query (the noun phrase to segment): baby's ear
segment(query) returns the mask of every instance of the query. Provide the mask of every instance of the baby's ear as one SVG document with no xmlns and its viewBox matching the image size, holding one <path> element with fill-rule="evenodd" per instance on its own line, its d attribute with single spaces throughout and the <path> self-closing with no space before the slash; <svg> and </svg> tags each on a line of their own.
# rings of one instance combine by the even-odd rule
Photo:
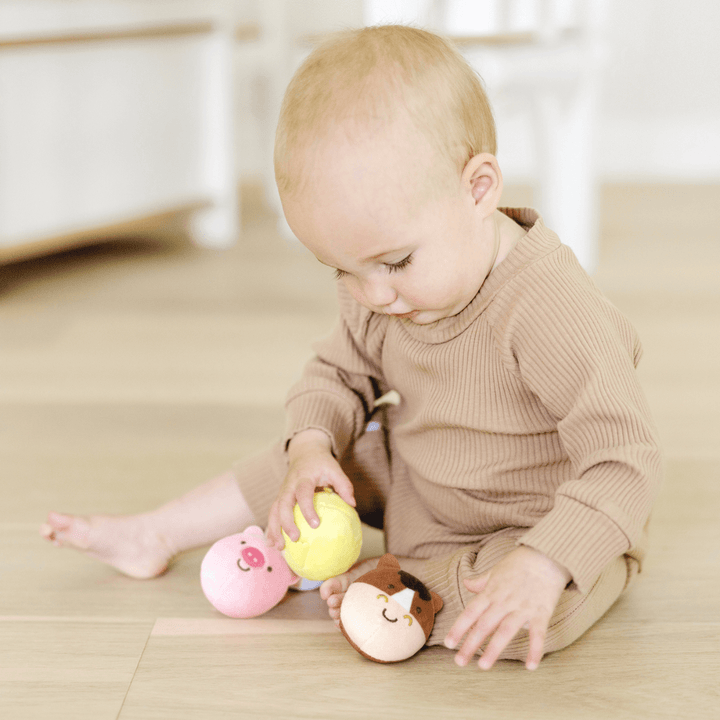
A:
<svg viewBox="0 0 720 720">
<path fill-rule="evenodd" d="M 471 194 L 476 206 L 481 207 L 486 214 L 490 214 L 498 207 L 503 185 L 502 176 L 496 157 L 488 153 L 481 153 L 471 158 L 464 168 L 462 176 L 463 184 Z"/>
</svg>

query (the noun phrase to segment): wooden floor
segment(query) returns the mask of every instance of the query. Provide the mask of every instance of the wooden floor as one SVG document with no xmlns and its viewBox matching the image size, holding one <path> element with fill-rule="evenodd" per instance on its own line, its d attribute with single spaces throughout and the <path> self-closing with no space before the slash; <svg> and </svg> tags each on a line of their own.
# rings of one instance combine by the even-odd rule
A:
<svg viewBox="0 0 720 720">
<path fill-rule="evenodd" d="M 198 576 L 203 550 L 183 555 L 163 578 L 147 582 L 130 580 L 77 553 L 57 550 L 39 539 L 38 528 L 48 510 L 134 512 L 151 507 L 190 488 L 272 440 L 282 429 L 282 398 L 309 354 L 309 342 L 328 329 L 334 318 L 331 272 L 277 235 L 271 218 L 251 201 L 242 245 L 224 252 L 196 249 L 180 241 L 123 241 L 0 268 L 0 649 L 0 718 L 140 719 L 283 718 L 554 718 L 720 718 L 720 300 L 720 187 L 606 187 L 603 197 L 602 258 L 596 281 L 637 326 L 646 344 L 641 374 L 663 436 L 667 460 L 666 482 L 654 512 L 650 556 L 636 585 L 576 645 L 546 658 L 534 674 L 518 663 L 502 662 L 488 673 L 455 667 L 449 650 L 431 648 L 405 663 L 383 666 L 363 660 L 334 630 L 316 593 L 293 594 L 268 614 L 252 622 L 224 619 L 202 597 Z M 508 204 L 525 201 L 520 190 L 509 193 Z"/>
</svg>

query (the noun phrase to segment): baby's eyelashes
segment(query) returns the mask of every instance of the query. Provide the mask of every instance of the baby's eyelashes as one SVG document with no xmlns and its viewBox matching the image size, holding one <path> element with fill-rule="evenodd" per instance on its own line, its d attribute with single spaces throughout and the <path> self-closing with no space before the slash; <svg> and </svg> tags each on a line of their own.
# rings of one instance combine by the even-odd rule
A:
<svg viewBox="0 0 720 720">
<path fill-rule="evenodd" d="M 399 271 L 410 265 L 413 258 L 412 252 L 410 255 L 396 263 L 383 263 L 384 267 L 391 273 Z M 350 274 L 340 269 L 336 269 L 334 276 L 337 281 Z"/>
<path fill-rule="evenodd" d="M 397 263 L 385 263 L 386 267 L 390 273 L 398 271 L 406 267 L 411 264 L 413 257 L 412 253 L 405 258 Z"/>
</svg>

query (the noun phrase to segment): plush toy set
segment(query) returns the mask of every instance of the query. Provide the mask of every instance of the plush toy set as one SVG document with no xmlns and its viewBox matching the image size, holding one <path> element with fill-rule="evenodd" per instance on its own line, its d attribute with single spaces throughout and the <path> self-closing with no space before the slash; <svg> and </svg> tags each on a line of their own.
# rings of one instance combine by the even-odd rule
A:
<svg viewBox="0 0 720 720">
<path fill-rule="evenodd" d="M 267 612 L 283 599 L 289 587 L 301 580 L 322 581 L 350 570 L 359 557 L 362 543 L 361 523 L 357 512 L 330 489 L 315 493 L 314 504 L 320 520 L 318 528 L 310 528 L 296 504 L 293 514 L 301 536 L 293 543 L 284 533 L 285 549 L 281 552 L 269 546 L 261 528 L 252 525 L 243 532 L 221 539 L 210 548 L 201 565 L 201 587 L 208 600 L 221 613 L 234 618 L 252 618 Z M 429 591 L 417 578 L 401 570 L 399 563 L 393 555 L 385 554 L 376 568 L 351 583 L 343 599 L 340 614 L 340 629 L 353 648 L 369 659 L 384 663 L 395 662 L 409 658 L 424 646 L 443 603 L 437 594 Z"/>
</svg>

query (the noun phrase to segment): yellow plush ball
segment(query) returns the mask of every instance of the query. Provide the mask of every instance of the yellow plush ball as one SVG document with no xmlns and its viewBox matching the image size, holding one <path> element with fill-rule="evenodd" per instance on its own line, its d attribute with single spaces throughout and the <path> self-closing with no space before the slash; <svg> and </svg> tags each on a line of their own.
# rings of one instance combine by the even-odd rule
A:
<svg viewBox="0 0 720 720">
<path fill-rule="evenodd" d="M 343 500 L 328 487 L 314 494 L 314 507 L 321 521 L 317 528 L 310 527 L 296 503 L 294 510 L 294 520 L 300 532 L 299 540 L 294 542 L 282 531 L 285 542 L 284 557 L 290 568 L 298 575 L 309 580 L 322 581 L 345 572 L 355 563 L 360 554 L 362 543 L 362 532 L 360 520 L 357 511 Z"/>
</svg>

